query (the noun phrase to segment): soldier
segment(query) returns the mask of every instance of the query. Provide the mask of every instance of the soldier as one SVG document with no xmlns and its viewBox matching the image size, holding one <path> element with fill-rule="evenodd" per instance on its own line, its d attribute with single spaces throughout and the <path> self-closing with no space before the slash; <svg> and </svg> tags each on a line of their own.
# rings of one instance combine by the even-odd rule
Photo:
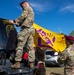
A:
<svg viewBox="0 0 74 75">
<path fill-rule="evenodd" d="M 22 27 L 21 28 L 21 29 L 19 33 L 18 32 L 18 36 L 17 39 L 18 37 L 18 42 L 16 50 L 16 53 L 15 62 L 16 60 L 15 64 L 11 65 L 12 68 L 20 68 L 20 63 L 22 59 L 23 51 L 23 49 L 24 45 L 27 49 L 29 54 L 28 53 L 29 56 L 28 57 L 29 61 L 30 65 L 29 63 L 30 68 L 33 68 L 34 67 L 35 53 L 33 46 L 34 40 L 34 38 L 35 30 L 33 26 L 34 18 L 34 12 L 32 8 L 29 3 L 30 2 L 25 1 L 21 3 L 20 2 L 20 6 L 21 6 L 23 11 L 21 15 L 21 17 L 20 15 L 17 19 L 13 20 L 9 20 L 9 23 L 15 24 Z"/>
<path fill-rule="evenodd" d="M 64 75 L 74 75 L 74 37 L 68 36 L 66 36 L 67 47 L 66 50 L 64 50 L 61 54 L 60 52 L 60 56 L 58 60 L 60 63 L 64 63 L 65 67 L 64 71 Z"/>
</svg>

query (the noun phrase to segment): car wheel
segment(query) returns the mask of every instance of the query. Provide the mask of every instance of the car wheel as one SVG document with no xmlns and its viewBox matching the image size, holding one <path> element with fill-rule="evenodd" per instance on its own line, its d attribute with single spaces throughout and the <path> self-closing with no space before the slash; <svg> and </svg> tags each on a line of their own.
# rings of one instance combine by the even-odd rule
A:
<svg viewBox="0 0 74 75">
<path fill-rule="evenodd" d="M 62 67 L 64 66 L 64 64 L 57 63 L 57 65 L 55 66 Z"/>
</svg>

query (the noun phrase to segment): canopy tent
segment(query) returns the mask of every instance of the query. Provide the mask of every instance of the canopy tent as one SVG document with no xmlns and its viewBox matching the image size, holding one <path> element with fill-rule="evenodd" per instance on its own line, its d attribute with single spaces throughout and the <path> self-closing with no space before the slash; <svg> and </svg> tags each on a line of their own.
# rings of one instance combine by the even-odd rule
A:
<svg viewBox="0 0 74 75">
<path fill-rule="evenodd" d="M 6 25 L 3 25 L 2 19 L 0 19 L 0 49 L 5 49 L 7 41 L 6 29 Z"/>
<path fill-rule="evenodd" d="M 17 32 L 15 28 L 14 29 L 14 25 L 12 25 L 8 24 L 8 20 L 0 18 L 0 50 L 3 50 L 1 49 L 6 50 L 12 50 L 16 48 L 17 40 Z"/>
</svg>

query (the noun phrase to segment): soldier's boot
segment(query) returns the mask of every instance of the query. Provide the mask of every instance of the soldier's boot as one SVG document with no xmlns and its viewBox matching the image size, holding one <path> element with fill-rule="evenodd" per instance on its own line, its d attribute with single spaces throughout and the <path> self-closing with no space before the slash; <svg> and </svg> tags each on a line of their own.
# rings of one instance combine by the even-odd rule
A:
<svg viewBox="0 0 74 75">
<path fill-rule="evenodd" d="M 32 62 L 29 63 L 30 68 L 34 68 L 34 63 Z"/>
<path fill-rule="evenodd" d="M 11 65 L 11 68 L 15 68 L 16 69 L 20 68 L 20 62 L 15 62 L 15 64 Z"/>
</svg>

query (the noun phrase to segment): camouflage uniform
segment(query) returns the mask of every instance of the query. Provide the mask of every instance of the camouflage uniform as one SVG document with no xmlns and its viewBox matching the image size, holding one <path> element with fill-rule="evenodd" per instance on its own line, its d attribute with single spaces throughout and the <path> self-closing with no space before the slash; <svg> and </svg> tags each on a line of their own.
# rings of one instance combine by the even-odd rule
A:
<svg viewBox="0 0 74 75">
<path fill-rule="evenodd" d="M 71 45 L 67 48 L 66 49 L 66 50 L 61 53 L 59 59 L 60 64 L 61 63 L 64 62 L 65 66 L 65 74 L 63 75 L 74 75 L 74 44 L 72 45 Z"/>
<path fill-rule="evenodd" d="M 18 34 L 18 42 L 16 50 L 16 54 L 15 61 L 21 61 L 23 53 L 23 47 L 26 47 L 29 52 L 29 56 L 28 57 L 30 62 L 33 62 L 35 58 L 35 52 L 33 47 L 34 39 L 35 30 L 33 26 L 34 17 L 34 13 L 32 8 L 30 6 L 26 6 L 28 7 L 23 8 L 23 12 L 22 12 L 21 16 L 18 17 L 15 21 L 19 27 L 20 25 L 21 27 L 21 29 L 19 33 Z"/>
</svg>

